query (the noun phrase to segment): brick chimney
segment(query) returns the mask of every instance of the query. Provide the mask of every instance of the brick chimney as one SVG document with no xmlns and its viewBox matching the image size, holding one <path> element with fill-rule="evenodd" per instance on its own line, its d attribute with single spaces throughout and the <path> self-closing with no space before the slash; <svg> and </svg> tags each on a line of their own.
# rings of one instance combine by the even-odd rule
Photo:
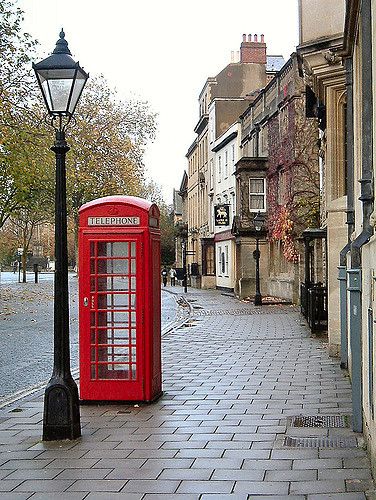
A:
<svg viewBox="0 0 376 500">
<path fill-rule="evenodd" d="M 243 40 L 240 47 L 240 63 L 251 63 L 266 64 L 267 60 L 266 53 L 266 45 L 264 42 L 264 35 L 262 34 L 260 35 L 261 41 L 258 41 L 258 36 L 259 35 L 255 34 L 252 41 L 252 34 L 248 34 L 248 41 L 247 39 L 247 35 L 243 33 Z"/>
</svg>

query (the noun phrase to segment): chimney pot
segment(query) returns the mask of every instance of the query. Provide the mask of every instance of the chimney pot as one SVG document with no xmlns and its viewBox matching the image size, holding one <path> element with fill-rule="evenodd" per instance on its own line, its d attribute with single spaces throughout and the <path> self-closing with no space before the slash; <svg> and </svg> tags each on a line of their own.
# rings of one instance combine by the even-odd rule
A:
<svg viewBox="0 0 376 500">
<path fill-rule="evenodd" d="M 261 43 L 264 43 L 264 34 L 261 34 Z"/>
<path fill-rule="evenodd" d="M 243 42 L 246 42 L 246 34 L 243 34 Z"/>
<path fill-rule="evenodd" d="M 254 42 L 257 42 L 258 41 L 258 37 L 256 33 L 254 36 Z"/>
<path fill-rule="evenodd" d="M 251 42 L 252 40 L 252 35 L 250 34 L 248 34 L 248 42 Z"/>
</svg>

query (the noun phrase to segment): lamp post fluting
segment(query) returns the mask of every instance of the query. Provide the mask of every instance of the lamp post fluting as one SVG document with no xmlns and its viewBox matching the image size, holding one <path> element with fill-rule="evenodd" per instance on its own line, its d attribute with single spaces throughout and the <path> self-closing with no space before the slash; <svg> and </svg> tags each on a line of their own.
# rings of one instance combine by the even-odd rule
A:
<svg viewBox="0 0 376 500">
<path fill-rule="evenodd" d="M 256 233 L 256 248 L 253 254 L 255 261 L 255 288 L 254 305 L 261 306 L 262 304 L 262 297 L 260 289 L 260 251 L 259 246 L 260 234 L 263 227 L 263 219 L 261 216 L 260 212 L 254 217 L 254 225 Z"/>
<path fill-rule="evenodd" d="M 62 29 L 53 54 L 33 66 L 50 118 L 50 122 L 55 130 L 55 140 L 51 150 L 55 153 L 56 161 L 55 190 L 55 268 L 54 291 L 54 355 L 53 372 L 45 390 L 43 426 L 43 440 L 49 441 L 54 440 L 75 439 L 81 436 L 78 388 L 71 374 L 70 365 L 68 268 L 67 233 L 66 182 L 66 154 L 70 149 L 65 138 L 65 131 L 71 119 L 87 79 L 88 75 L 72 57 Z"/>
</svg>

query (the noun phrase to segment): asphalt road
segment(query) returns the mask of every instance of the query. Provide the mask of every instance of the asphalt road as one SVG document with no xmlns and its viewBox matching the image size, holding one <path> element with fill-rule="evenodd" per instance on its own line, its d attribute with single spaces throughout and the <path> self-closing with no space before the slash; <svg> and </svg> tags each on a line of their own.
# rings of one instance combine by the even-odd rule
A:
<svg viewBox="0 0 376 500">
<path fill-rule="evenodd" d="M 0 404 L 19 391 L 24 391 L 48 380 L 52 372 L 53 354 L 53 275 L 44 275 L 37 285 L 32 278 L 26 284 L 18 282 L 18 277 L 11 273 L 2 273 L 0 288 Z M 78 317 L 77 294 L 77 278 L 72 274 L 69 279 L 70 293 L 70 322 L 71 362 L 72 372 L 78 369 Z M 177 305 L 173 295 L 162 290 L 162 329 L 174 322 L 177 311 Z"/>
</svg>

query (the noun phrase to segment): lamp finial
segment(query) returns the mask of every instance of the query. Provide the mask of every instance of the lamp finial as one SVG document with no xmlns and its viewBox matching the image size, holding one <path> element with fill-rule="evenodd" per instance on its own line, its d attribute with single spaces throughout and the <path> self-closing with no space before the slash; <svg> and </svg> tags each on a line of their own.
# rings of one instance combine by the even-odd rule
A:
<svg viewBox="0 0 376 500">
<path fill-rule="evenodd" d="M 72 55 L 68 47 L 68 43 L 65 39 L 65 34 L 63 28 L 62 28 L 59 34 L 59 39 L 56 43 L 56 46 L 53 52 L 53 54 L 65 54 Z"/>
</svg>

